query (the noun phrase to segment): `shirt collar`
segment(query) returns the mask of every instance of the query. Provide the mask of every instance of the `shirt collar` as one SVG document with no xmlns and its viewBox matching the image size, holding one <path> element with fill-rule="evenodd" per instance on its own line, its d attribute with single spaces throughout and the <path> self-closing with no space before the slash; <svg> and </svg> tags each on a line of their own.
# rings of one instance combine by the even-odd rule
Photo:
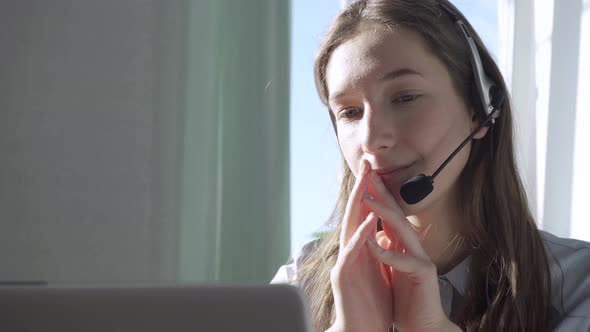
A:
<svg viewBox="0 0 590 332">
<path fill-rule="evenodd" d="M 465 296 L 469 280 L 471 261 L 471 256 L 468 256 L 451 270 L 445 274 L 439 276 L 439 277 L 447 280 L 457 291 L 461 296 Z"/>
</svg>

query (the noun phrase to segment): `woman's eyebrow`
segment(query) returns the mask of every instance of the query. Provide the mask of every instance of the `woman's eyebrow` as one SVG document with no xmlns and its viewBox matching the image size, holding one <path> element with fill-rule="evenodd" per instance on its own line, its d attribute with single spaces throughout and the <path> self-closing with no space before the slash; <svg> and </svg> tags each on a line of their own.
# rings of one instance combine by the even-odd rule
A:
<svg viewBox="0 0 590 332">
<path fill-rule="evenodd" d="M 423 76 L 421 73 L 413 69 L 409 68 L 401 68 L 399 69 L 395 69 L 391 71 L 388 72 L 382 76 L 381 81 L 387 81 L 396 79 L 404 76 L 413 75 Z"/>
<path fill-rule="evenodd" d="M 401 68 L 399 69 L 395 69 L 388 72 L 379 78 L 379 81 L 389 81 L 393 80 L 398 79 L 405 76 L 412 76 L 414 75 L 422 77 L 424 76 L 421 73 L 413 69 L 409 68 Z M 329 102 L 337 100 L 342 97 L 345 97 L 349 92 L 345 90 L 336 93 L 330 96 L 329 97 Z"/>
<path fill-rule="evenodd" d="M 339 92 L 333 95 L 329 96 L 329 101 L 327 102 L 333 102 L 341 98 L 341 97 L 345 97 L 348 94 L 347 91 L 341 91 L 343 92 Z"/>
</svg>

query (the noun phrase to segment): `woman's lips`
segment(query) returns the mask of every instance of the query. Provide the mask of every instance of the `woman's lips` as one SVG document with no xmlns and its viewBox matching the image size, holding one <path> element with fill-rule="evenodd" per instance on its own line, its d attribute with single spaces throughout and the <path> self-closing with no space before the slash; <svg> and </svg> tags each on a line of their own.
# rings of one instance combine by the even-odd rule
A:
<svg viewBox="0 0 590 332">
<path fill-rule="evenodd" d="M 396 191 L 399 189 L 393 189 L 398 187 L 412 176 L 415 174 L 407 174 L 414 164 L 414 163 L 387 169 L 385 168 L 375 170 L 376 172 L 381 178 L 384 183 L 388 187 L 390 191 L 392 190 Z"/>
<path fill-rule="evenodd" d="M 376 173 L 381 176 L 385 176 L 389 177 L 394 176 L 411 167 L 415 163 L 412 163 L 407 165 L 389 168 L 374 169 Z"/>
</svg>

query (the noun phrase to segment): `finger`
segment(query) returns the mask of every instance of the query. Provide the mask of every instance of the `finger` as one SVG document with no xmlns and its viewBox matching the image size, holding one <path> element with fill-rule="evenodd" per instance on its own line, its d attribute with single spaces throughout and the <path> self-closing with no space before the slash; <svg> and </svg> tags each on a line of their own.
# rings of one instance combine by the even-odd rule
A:
<svg viewBox="0 0 590 332">
<path fill-rule="evenodd" d="M 376 238 L 377 243 L 383 248 L 389 248 L 389 246 L 391 242 L 389 238 L 387 236 L 384 231 L 381 231 L 377 233 L 375 238 Z"/>
<path fill-rule="evenodd" d="M 377 242 L 381 247 L 386 249 L 389 250 L 393 250 L 399 252 L 403 252 L 404 248 L 400 245 L 398 240 L 397 239 L 397 235 L 392 237 L 388 235 L 383 231 L 381 231 L 377 233 L 375 237 Z"/>
<path fill-rule="evenodd" d="M 369 174 L 370 180 L 369 188 L 368 192 L 372 193 L 371 190 L 374 192 L 374 196 L 378 199 L 386 204 L 389 208 L 393 209 L 400 215 L 404 215 L 403 211 L 397 202 L 394 197 L 386 187 L 381 178 L 373 169 Z M 392 238 L 396 236 L 395 235 L 392 229 L 386 224 L 382 224 L 383 229 L 386 233 L 388 237 Z"/>
<path fill-rule="evenodd" d="M 392 250 L 391 242 L 389 238 L 387 236 L 384 231 L 380 231 L 376 233 L 375 239 L 379 246 L 385 249 Z M 385 264 L 381 263 L 380 264 L 380 271 L 382 276 L 388 285 L 391 285 L 391 267 Z"/>
<path fill-rule="evenodd" d="M 391 286 L 392 284 L 392 267 L 389 265 L 379 262 L 379 267 L 380 273 L 387 286 Z M 375 257 L 373 253 L 370 254 L 374 257 Z"/>
<path fill-rule="evenodd" d="M 366 191 L 368 183 L 367 173 L 370 169 L 370 165 L 366 160 L 362 160 L 360 169 L 357 175 L 357 179 L 349 197 L 342 223 L 342 227 L 340 237 L 340 248 L 344 248 L 359 226 L 361 219 L 361 202 L 363 193 Z"/>
<path fill-rule="evenodd" d="M 382 180 L 381 176 L 376 173 L 374 169 L 369 172 L 370 180 L 370 186 L 374 191 L 374 195 L 388 206 L 397 210 L 398 213 L 403 214 L 401 209 L 395 200 L 394 196 L 390 192 L 386 187 Z"/>
<path fill-rule="evenodd" d="M 340 250 L 338 260 L 340 264 L 345 264 L 348 262 L 353 261 L 357 259 L 361 249 L 369 238 L 372 238 L 372 232 L 377 220 L 377 216 L 373 213 L 370 213 L 369 215 L 358 228 L 349 241 L 345 247 Z"/>
<path fill-rule="evenodd" d="M 381 202 L 376 200 L 372 195 L 365 193 L 363 196 L 363 202 L 370 210 L 375 212 L 382 220 L 384 224 L 389 226 L 394 230 L 398 240 L 411 255 L 425 259 L 429 259 L 429 257 L 423 248 L 416 232 L 413 228 L 408 220 L 404 216 L 389 208 Z"/>
<path fill-rule="evenodd" d="M 375 239 L 369 238 L 367 242 L 370 250 L 375 259 L 386 265 L 390 266 L 397 271 L 419 275 L 428 275 L 433 273 L 436 274 L 436 266 L 431 261 L 418 258 L 410 255 L 406 255 L 389 250 L 384 249 L 376 243 Z"/>
<path fill-rule="evenodd" d="M 378 244 L 383 248 L 387 250 L 392 250 L 396 252 L 404 253 L 405 249 L 400 243 L 392 230 L 388 233 L 384 232 L 386 231 L 381 231 L 376 234 L 375 238 Z M 393 236 L 389 235 L 391 233 L 394 234 Z M 388 225 L 387 228 L 392 229 Z"/>
</svg>

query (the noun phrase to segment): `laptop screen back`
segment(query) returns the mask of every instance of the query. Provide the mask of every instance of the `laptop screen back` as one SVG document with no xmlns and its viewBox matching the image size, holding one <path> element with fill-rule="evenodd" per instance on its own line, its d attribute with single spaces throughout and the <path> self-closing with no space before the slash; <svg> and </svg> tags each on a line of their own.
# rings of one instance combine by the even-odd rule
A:
<svg viewBox="0 0 590 332">
<path fill-rule="evenodd" d="M 302 332 L 311 331 L 305 302 L 299 289 L 289 285 L 234 286 L 213 286 L 137 287 L 0 287 L 0 331 L 25 332 L 99 332 L 107 331 L 114 332 L 137 332 L 254 331 L 269 331 Z"/>
</svg>

